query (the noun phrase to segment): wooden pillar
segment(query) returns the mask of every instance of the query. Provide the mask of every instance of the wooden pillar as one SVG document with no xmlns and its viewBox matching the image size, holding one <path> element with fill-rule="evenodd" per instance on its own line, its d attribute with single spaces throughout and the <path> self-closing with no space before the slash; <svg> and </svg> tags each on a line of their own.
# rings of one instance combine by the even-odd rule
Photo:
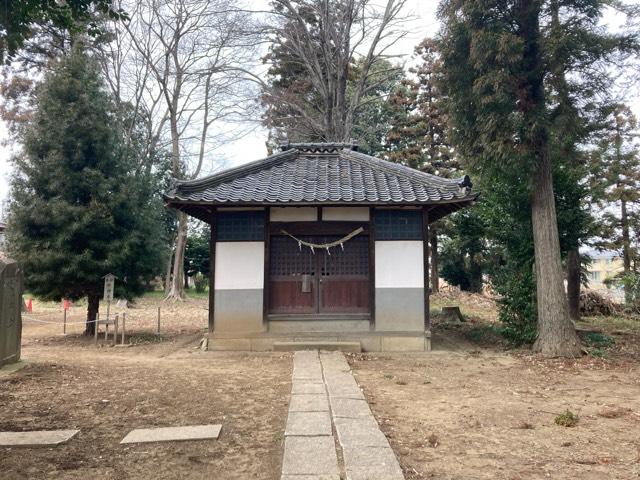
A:
<svg viewBox="0 0 640 480">
<path fill-rule="evenodd" d="M 422 214 L 423 265 L 424 287 L 424 332 L 430 332 L 431 327 L 430 314 L 430 274 L 429 261 L 430 257 L 429 230 L 429 216 L 427 207 L 423 207 Z"/>
<path fill-rule="evenodd" d="M 268 332 L 268 318 L 269 306 L 270 284 L 269 285 L 270 274 L 270 207 L 265 207 L 264 232 L 264 262 L 263 285 L 263 330 Z"/>
<path fill-rule="evenodd" d="M 375 255 L 375 212 L 374 207 L 370 207 L 369 210 L 369 276 L 370 288 L 369 292 L 370 312 L 370 329 L 371 331 L 375 330 Z"/>
<path fill-rule="evenodd" d="M 208 322 L 208 329 L 209 333 L 214 333 L 215 295 L 215 264 L 216 242 L 216 212 L 214 209 L 211 215 L 210 227 L 211 231 L 210 240 L 210 247 L 209 251 L 210 255 L 209 276 L 209 299 Z"/>
</svg>

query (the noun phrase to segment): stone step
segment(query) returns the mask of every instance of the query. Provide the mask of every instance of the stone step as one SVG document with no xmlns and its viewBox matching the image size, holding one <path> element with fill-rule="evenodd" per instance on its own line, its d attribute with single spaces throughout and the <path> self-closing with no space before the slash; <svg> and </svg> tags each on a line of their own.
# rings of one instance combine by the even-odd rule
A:
<svg viewBox="0 0 640 480">
<path fill-rule="evenodd" d="M 273 342 L 273 351 L 288 351 L 311 350 L 340 351 L 358 353 L 362 351 L 361 342 L 349 342 L 327 341 L 307 340 L 309 341 L 283 342 Z"/>
</svg>

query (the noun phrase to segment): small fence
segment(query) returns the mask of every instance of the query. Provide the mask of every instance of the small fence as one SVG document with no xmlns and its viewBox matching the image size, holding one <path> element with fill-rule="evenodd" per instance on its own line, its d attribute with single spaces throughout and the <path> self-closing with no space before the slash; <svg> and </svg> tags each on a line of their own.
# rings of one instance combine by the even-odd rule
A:
<svg viewBox="0 0 640 480">
<path fill-rule="evenodd" d="M 128 343 L 130 337 L 135 337 L 153 335 L 157 336 L 180 333 L 185 330 L 198 330 L 206 327 L 207 310 L 200 307 L 185 314 L 181 317 L 175 313 L 180 311 L 180 306 L 163 308 L 159 305 L 154 306 L 148 305 L 143 308 L 128 308 L 112 311 L 108 318 L 102 310 L 95 321 L 98 327 L 94 336 L 95 341 L 109 338 L 112 344 L 116 344 L 116 333 L 118 345 Z M 80 335 L 84 333 L 87 325 L 86 316 L 86 308 L 78 307 L 73 307 L 69 309 L 55 309 L 49 307 L 30 312 L 25 312 L 22 316 L 24 324 L 23 329 L 27 336 L 66 335 Z"/>
</svg>

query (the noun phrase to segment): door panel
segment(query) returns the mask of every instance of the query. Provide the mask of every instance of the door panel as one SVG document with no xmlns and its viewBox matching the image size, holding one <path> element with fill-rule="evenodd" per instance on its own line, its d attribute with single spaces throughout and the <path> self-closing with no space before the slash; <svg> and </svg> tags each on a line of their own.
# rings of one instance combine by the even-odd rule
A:
<svg viewBox="0 0 640 480">
<path fill-rule="evenodd" d="M 269 264 L 270 272 L 269 299 L 270 313 L 317 313 L 317 286 L 316 265 L 317 261 L 311 250 L 303 246 L 302 250 L 292 238 L 284 236 L 272 236 L 270 242 L 270 259 Z"/>
<path fill-rule="evenodd" d="M 359 235 L 344 243 L 342 247 L 332 248 L 330 252 L 324 251 L 321 259 L 320 278 L 320 297 L 319 312 L 324 313 L 365 313 L 370 311 L 369 294 L 370 290 L 369 263 L 369 243 L 368 236 Z M 339 239 L 339 237 L 324 237 L 323 243 L 328 243 Z"/>
<path fill-rule="evenodd" d="M 331 248 L 330 252 L 320 249 L 313 251 L 304 245 L 300 248 L 295 240 L 286 236 L 272 236 L 270 241 L 269 312 L 274 314 L 353 313 L 366 313 L 370 311 L 369 243 L 368 236 L 359 235 L 344 243 L 343 248 L 339 246 Z M 318 244 L 328 243 L 339 239 L 339 236 L 303 236 L 299 239 Z"/>
</svg>

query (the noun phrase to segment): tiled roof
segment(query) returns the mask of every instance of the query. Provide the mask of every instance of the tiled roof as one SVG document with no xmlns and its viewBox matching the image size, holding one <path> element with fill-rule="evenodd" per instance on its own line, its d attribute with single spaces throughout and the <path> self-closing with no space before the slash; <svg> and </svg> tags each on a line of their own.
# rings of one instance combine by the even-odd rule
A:
<svg viewBox="0 0 640 480">
<path fill-rule="evenodd" d="M 478 194 L 471 193 L 471 183 L 468 176 L 455 179 L 448 179 L 421 172 L 408 167 L 363 154 L 344 144 L 293 144 L 286 147 L 283 151 L 263 159 L 201 179 L 185 181 L 176 181 L 173 189 L 164 196 L 168 205 L 179 208 L 180 204 L 201 205 L 274 205 L 349 204 L 421 205 L 454 203 L 462 205 L 473 201 Z"/>
</svg>

